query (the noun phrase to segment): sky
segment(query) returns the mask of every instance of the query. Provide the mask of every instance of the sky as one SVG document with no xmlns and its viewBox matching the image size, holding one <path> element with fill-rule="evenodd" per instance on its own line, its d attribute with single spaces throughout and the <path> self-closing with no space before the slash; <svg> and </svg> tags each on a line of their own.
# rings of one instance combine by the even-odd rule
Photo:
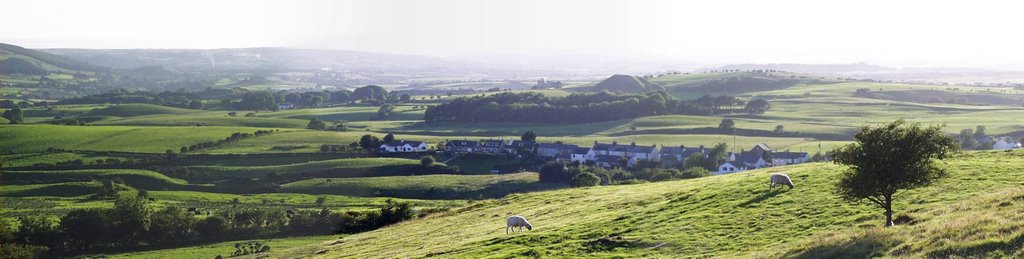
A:
<svg viewBox="0 0 1024 259">
<path fill-rule="evenodd" d="M 750 1 L 727 0 L 707 1 L 676 1 L 524 0 L 476 1 L 448 0 L 435 1 L 391 0 L 350 1 L 306 0 L 289 1 L 159 0 L 4 0 L 4 15 L 0 15 L 0 41 L 30 48 L 195 48 L 288 47 L 350 50 L 473 59 L 496 59 L 526 57 L 556 61 L 562 57 L 604 56 L 639 61 L 693 63 L 843 63 L 863 62 L 891 66 L 929 66 L 974 67 L 1024 70 L 1024 0 L 927 1 L 894 1 L 890 0 L 838 1 L 802 0 Z"/>
</svg>

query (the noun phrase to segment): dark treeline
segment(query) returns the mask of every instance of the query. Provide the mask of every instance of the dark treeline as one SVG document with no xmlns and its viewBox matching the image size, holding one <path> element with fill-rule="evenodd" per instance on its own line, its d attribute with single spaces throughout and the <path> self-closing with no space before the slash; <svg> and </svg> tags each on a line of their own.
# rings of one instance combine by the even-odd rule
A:
<svg viewBox="0 0 1024 259">
<path fill-rule="evenodd" d="M 244 208 L 233 209 L 214 213 L 193 207 L 185 209 L 173 206 L 155 210 L 148 207 L 143 192 L 138 197 L 123 197 L 117 200 L 113 208 L 96 208 L 72 210 L 55 222 L 43 217 L 19 217 L 20 225 L 12 234 L 5 227 L 0 235 L 0 253 L 13 258 L 50 258 L 106 251 L 127 251 L 188 246 L 229 240 L 306 235 L 317 235 L 364 232 L 402 221 L 414 218 L 416 214 L 408 203 L 388 201 L 379 210 L 362 212 L 352 211 L 337 213 L 327 209 L 317 210 L 295 210 Z"/>
<path fill-rule="evenodd" d="M 641 94 L 615 94 L 607 92 L 574 94 L 564 97 L 552 97 L 537 93 L 502 93 L 491 95 L 458 98 L 449 103 L 427 108 L 424 118 L 427 122 L 440 121 L 475 122 L 523 122 L 546 123 L 574 123 L 604 121 L 633 118 L 645 116 L 673 114 L 708 115 L 739 111 L 743 109 L 744 102 L 732 96 L 705 96 L 692 100 L 676 100 L 664 92 L 652 92 Z M 757 109 L 745 108 L 754 111 L 763 111 L 767 109 L 767 102 L 763 100 L 764 107 Z"/>
</svg>

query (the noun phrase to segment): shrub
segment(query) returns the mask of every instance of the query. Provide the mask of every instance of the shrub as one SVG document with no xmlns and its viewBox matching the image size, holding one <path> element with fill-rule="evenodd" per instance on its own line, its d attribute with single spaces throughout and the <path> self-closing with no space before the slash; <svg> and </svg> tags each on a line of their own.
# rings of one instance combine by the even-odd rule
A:
<svg viewBox="0 0 1024 259">
<path fill-rule="evenodd" d="M 420 160 L 420 164 L 425 167 L 427 167 L 432 166 L 435 162 L 435 161 L 434 157 L 427 155 L 429 156 L 423 156 Z"/>
<path fill-rule="evenodd" d="M 568 169 L 566 164 L 562 162 L 553 161 L 545 164 L 540 168 L 539 173 L 539 180 L 545 182 L 566 183 L 570 183 L 572 177 L 569 173 L 569 169 Z"/>
<path fill-rule="evenodd" d="M 572 178 L 572 186 L 577 187 L 581 187 L 596 186 L 600 184 L 601 180 L 599 177 L 591 173 L 580 173 Z"/>
<path fill-rule="evenodd" d="M 678 177 L 684 179 L 696 178 L 708 176 L 710 175 L 710 173 L 707 169 L 700 167 L 692 167 L 687 169 L 680 172 Z"/>
<path fill-rule="evenodd" d="M 0 258 L 44 258 L 44 256 L 49 250 L 49 248 L 45 246 L 30 245 L 18 244 L 4 243 L 0 243 Z"/>
<path fill-rule="evenodd" d="M 229 222 L 223 216 L 214 215 L 201 220 L 197 223 L 195 228 L 197 233 L 204 238 L 211 239 L 215 239 L 221 236 L 230 229 Z"/>
</svg>

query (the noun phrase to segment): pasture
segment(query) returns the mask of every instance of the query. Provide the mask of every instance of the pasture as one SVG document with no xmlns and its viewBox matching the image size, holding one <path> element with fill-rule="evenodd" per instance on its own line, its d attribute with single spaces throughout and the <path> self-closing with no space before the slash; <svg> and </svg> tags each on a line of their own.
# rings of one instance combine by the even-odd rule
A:
<svg viewBox="0 0 1024 259">
<path fill-rule="evenodd" d="M 322 257 L 345 256 L 419 257 L 436 256 L 493 257 L 517 256 L 670 257 L 674 255 L 755 257 L 804 256 L 810 257 L 855 256 L 901 256 L 920 257 L 1020 255 L 1021 217 L 1017 212 L 1024 203 L 1007 201 L 1024 197 L 1024 152 L 971 152 L 943 164 L 951 176 L 929 187 L 907 191 L 897 199 L 897 213 L 912 218 L 915 223 L 887 229 L 880 229 L 882 219 L 878 209 L 865 202 L 847 202 L 832 193 L 833 183 L 841 168 L 834 165 L 817 163 L 757 170 L 722 176 L 635 185 L 607 186 L 512 195 L 504 198 L 477 202 L 449 213 L 390 227 L 383 230 L 346 236 L 332 244 L 312 244 L 306 251 L 328 250 Z M 533 231 L 507 235 L 503 230 L 505 217 L 511 214 L 524 215 L 535 227 Z M 797 188 L 785 191 L 768 191 L 767 175 L 776 171 L 793 176 Z M 957 231 L 964 228 L 975 229 L 969 232 Z"/>
</svg>

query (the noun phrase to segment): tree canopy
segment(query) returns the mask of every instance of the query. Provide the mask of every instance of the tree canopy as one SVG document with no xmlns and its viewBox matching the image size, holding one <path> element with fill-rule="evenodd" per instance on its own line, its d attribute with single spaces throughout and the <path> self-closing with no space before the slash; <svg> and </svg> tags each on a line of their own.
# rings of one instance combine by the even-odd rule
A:
<svg viewBox="0 0 1024 259">
<path fill-rule="evenodd" d="M 921 127 L 918 123 L 910 124 L 900 119 L 891 123 L 877 127 L 862 127 L 855 137 L 856 142 L 842 147 L 835 151 L 832 157 L 836 164 L 846 165 L 850 167 L 842 176 L 837 186 L 838 194 L 850 201 L 867 200 L 885 210 L 886 226 L 892 226 L 892 198 L 899 191 L 928 185 L 934 180 L 944 176 L 945 172 L 934 164 L 934 160 L 947 158 L 958 150 L 957 142 L 942 132 L 942 126 Z"/>
</svg>

